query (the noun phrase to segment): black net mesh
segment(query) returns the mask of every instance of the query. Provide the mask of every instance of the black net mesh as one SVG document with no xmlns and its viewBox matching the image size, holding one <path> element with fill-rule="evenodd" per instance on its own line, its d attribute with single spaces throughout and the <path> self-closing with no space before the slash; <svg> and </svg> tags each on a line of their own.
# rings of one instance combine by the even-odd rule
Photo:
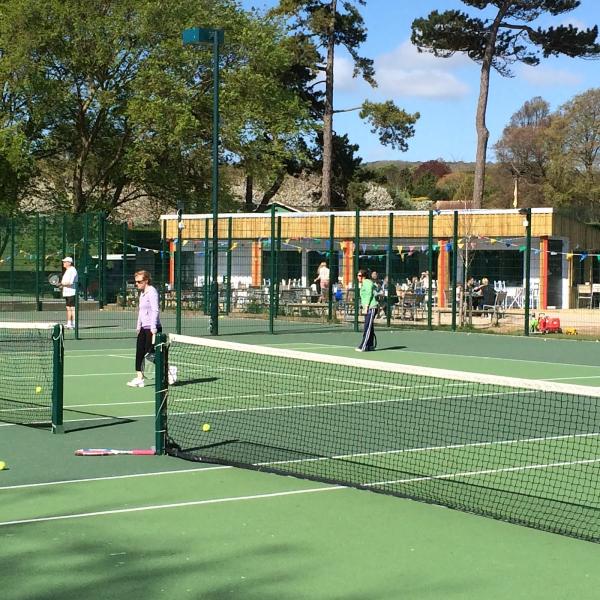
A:
<svg viewBox="0 0 600 600">
<path fill-rule="evenodd" d="M 53 325 L 43 324 L 28 324 L 0 323 L 0 421 L 22 424 L 49 424 L 52 420 L 53 387 L 55 363 L 53 349 Z"/>
<path fill-rule="evenodd" d="M 167 404 L 167 452 L 184 458 L 231 464 L 372 490 L 439 504 L 592 541 L 600 542 L 600 499 L 597 493 L 600 477 L 600 398 L 594 387 L 550 385 L 546 383 L 426 369 L 388 363 L 324 356 L 172 335 L 168 352 L 170 375 Z"/>
</svg>

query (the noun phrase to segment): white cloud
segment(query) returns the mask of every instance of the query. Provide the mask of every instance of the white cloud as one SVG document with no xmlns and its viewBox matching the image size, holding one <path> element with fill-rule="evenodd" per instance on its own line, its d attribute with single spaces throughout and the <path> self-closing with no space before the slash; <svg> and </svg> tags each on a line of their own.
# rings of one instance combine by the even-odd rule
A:
<svg viewBox="0 0 600 600">
<path fill-rule="evenodd" d="M 571 18 L 564 21 L 563 21 L 562 25 L 569 26 L 567 25 L 572 25 L 572 26 L 581 30 L 585 30 L 589 27 L 586 23 L 581 20 L 575 18 Z"/>
<path fill-rule="evenodd" d="M 341 91 L 356 91 L 361 85 L 363 79 L 359 77 L 353 78 L 353 63 L 351 59 L 343 56 L 338 57 L 336 56 L 334 64 L 334 81 L 336 90 Z"/>
<path fill-rule="evenodd" d="M 523 65 L 519 65 L 519 75 L 531 85 L 547 87 L 559 87 L 567 85 L 579 85 L 582 81 L 582 77 L 573 72 L 561 69 L 555 69 L 543 66 L 534 67 Z"/>
<path fill-rule="evenodd" d="M 474 64 L 465 55 L 458 53 L 448 58 L 438 58 L 428 53 L 420 53 L 409 41 L 403 43 L 391 52 L 380 56 L 375 60 L 376 76 L 380 90 L 387 95 L 400 96 L 412 96 L 434 98 L 451 98 L 462 97 L 469 93 L 469 87 L 464 83 L 452 72 L 465 66 Z"/>
</svg>

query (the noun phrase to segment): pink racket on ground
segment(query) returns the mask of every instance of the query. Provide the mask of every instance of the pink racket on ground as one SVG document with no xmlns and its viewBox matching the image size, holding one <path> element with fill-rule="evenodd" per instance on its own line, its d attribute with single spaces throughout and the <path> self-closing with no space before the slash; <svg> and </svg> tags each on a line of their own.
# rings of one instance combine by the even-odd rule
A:
<svg viewBox="0 0 600 600">
<path fill-rule="evenodd" d="M 155 449 L 124 449 L 102 448 L 86 448 L 84 449 L 79 449 L 75 451 L 75 455 L 80 456 L 99 456 L 122 455 L 155 455 Z"/>
</svg>

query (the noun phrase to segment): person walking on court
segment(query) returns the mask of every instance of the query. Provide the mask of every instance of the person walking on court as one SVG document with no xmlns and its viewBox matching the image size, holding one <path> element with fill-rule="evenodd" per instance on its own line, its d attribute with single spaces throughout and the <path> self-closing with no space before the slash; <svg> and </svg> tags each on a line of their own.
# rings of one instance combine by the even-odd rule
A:
<svg viewBox="0 0 600 600">
<path fill-rule="evenodd" d="M 368 275 L 367 270 L 361 269 L 357 275 L 358 282 L 360 289 L 360 297 L 361 305 L 365 314 L 364 321 L 363 336 L 361 342 L 355 350 L 362 352 L 375 350 L 376 346 L 376 338 L 374 328 L 374 322 L 378 309 L 378 301 L 376 295 L 373 281 Z"/>
<path fill-rule="evenodd" d="M 156 288 L 152 286 L 151 275 L 148 271 L 141 270 L 134 273 L 134 278 L 135 284 L 139 292 L 139 308 L 137 324 L 137 337 L 135 363 L 136 377 L 126 384 L 131 387 L 144 387 L 144 361 L 147 355 L 153 355 L 154 351 L 154 343 L 155 335 L 162 330 L 159 314 L 159 297 Z"/>
<path fill-rule="evenodd" d="M 66 303 L 66 329 L 74 329 L 75 325 L 75 302 L 77 290 L 78 275 L 77 271 L 73 265 L 73 258 L 67 255 L 62 261 L 64 271 L 59 285 L 62 290 L 62 295 Z"/>
<path fill-rule="evenodd" d="M 319 264 L 317 276 L 314 280 L 315 284 L 319 280 L 320 292 L 320 301 L 326 301 L 328 298 L 328 293 L 330 282 L 330 270 L 327 265 L 324 261 Z"/>
</svg>

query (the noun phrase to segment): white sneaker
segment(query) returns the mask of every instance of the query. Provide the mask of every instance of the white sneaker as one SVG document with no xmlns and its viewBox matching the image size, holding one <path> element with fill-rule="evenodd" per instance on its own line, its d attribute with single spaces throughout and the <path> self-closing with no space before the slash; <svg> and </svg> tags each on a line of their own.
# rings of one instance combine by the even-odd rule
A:
<svg viewBox="0 0 600 600">
<path fill-rule="evenodd" d="M 137 378 L 132 379 L 131 381 L 127 382 L 127 386 L 132 387 L 143 387 L 145 386 L 144 379 L 136 377 Z"/>
<path fill-rule="evenodd" d="M 177 381 L 177 373 L 178 369 L 177 366 L 172 365 L 174 366 L 169 366 L 168 371 L 168 381 L 169 385 L 174 385 Z"/>
</svg>

